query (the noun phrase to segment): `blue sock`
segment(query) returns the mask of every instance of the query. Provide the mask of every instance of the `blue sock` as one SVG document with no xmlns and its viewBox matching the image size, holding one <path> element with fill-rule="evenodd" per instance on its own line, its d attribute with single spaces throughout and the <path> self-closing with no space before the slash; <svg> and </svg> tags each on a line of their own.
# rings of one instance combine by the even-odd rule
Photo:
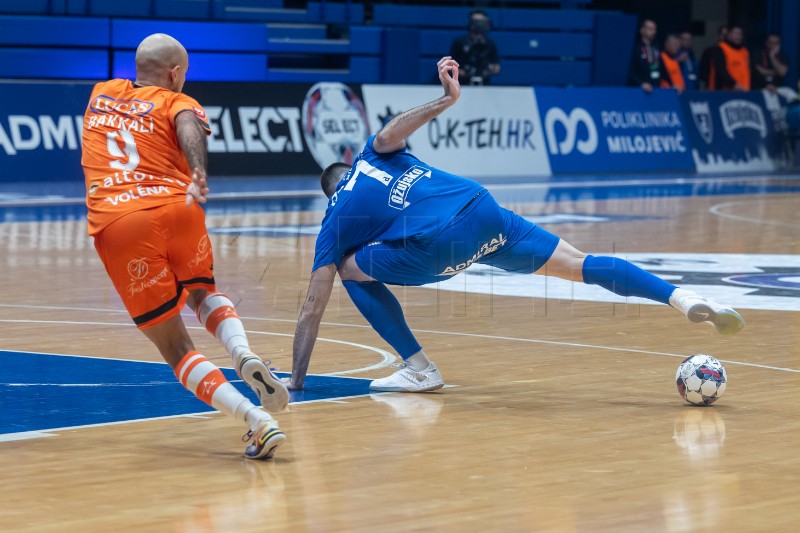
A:
<svg viewBox="0 0 800 533">
<path fill-rule="evenodd" d="M 383 283 L 377 281 L 365 282 L 360 282 L 349 280 L 343 280 L 343 284 L 354 304 L 375 330 L 404 360 L 420 351 L 421 347 L 406 323 L 402 309 L 397 299 Z"/>
<path fill-rule="evenodd" d="M 582 267 L 584 283 L 598 285 L 614 293 L 624 297 L 633 296 L 645 298 L 669 305 L 669 298 L 676 287 L 652 274 L 622 259 L 606 256 L 596 256 L 588 255 L 585 260 Z"/>
</svg>

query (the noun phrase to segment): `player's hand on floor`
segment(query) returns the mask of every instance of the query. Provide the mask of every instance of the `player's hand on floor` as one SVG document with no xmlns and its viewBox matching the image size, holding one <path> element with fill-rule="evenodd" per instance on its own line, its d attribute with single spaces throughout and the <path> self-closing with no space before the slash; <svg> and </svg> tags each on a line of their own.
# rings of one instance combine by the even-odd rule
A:
<svg viewBox="0 0 800 533">
<path fill-rule="evenodd" d="M 186 195 L 186 205 L 191 206 L 193 202 L 202 203 L 206 203 L 209 190 L 207 183 L 206 173 L 199 169 L 195 168 L 192 174 L 192 181 L 187 188 Z"/>
</svg>

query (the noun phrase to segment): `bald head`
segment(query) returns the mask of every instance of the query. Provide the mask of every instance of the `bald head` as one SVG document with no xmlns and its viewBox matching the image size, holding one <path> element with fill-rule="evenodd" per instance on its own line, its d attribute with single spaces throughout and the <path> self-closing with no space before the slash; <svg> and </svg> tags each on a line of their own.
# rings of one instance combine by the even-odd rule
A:
<svg viewBox="0 0 800 533">
<path fill-rule="evenodd" d="M 174 38 L 165 34 L 154 34 L 145 38 L 138 46 L 135 58 L 137 77 L 136 82 L 140 85 L 156 85 L 177 92 L 181 92 L 185 79 L 186 71 L 188 67 L 188 55 L 184 47 Z"/>
</svg>

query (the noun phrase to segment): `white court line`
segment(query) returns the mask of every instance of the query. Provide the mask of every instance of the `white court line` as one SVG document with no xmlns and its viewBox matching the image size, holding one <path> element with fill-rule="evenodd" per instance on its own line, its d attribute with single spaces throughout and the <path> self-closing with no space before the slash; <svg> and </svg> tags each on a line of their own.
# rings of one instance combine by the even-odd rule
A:
<svg viewBox="0 0 800 533">
<path fill-rule="evenodd" d="M 766 220 L 727 213 L 721 210 L 728 207 L 734 207 L 748 204 L 748 201 L 731 201 L 714 205 L 708 210 L 713 214 L 720 217 L 734 220 L 754 223 L 759 224 L 771 225 L 795 228 L 800 227 L 800 224 L 788 223 L 785 222 Z"/>
<path fill-rule="evenodd" d="M 549 345 L 598 349 L 659 356 L 686 358 L 687 354 L 678 354 L 608 346 L 565 342 L 503 336 L 421 329 L 412 329 L 413 332 L 489 339 L 542 344 Z M 800 373 L 800 369 L 757 364 L 717 358 L 724 363 L 794 373 Z M 331 322 L 321 322 L 321 325 L 340 327 L 371 329 L 369 325 L 350 324 Z M 296 320 L 256 317 L 240 317 L 245 320 L 264 321 L 288 323 L 296 323 Z M 58 321 L 42 321 L 4 320 L 0 319 L 0 322 L 26 322 L 63 323 Z M 0 304 L 5 307 L 40 307 L 32 306 L 8 304 Z M 52 309 L 67 310 L 85 310 L 80 308 L 52 307 Z M 291 336 L 293 335 L 262 332 L 251 332 L 257 334 L 270 334 L 282 336 Z M 368 347 L 372 351 L 388 353 L 377 348 Z M 118 312 L 115 310 L 88 309 L 86 310 Z M 329 341 L 350 344 L 345 341 L 337 341 L 333 339 L 325 339 Z M 124 325 L 115 323 L 109 323 L 107 325 Z M 190 327 L 190 329 L 204 329 L 199 327 Z M 107 323 L 95 323 L 101 326 Z M 358 371 L 346 371 L 353 374 Z M 71 322 L 75 324 L 82 324 L 78 322 Z M 85 324 L 96 324 L 89 322 Z"/>
<path fill-rule="evenodd" d="M 341 344 L 374 352 L 381 356 L 381 361 L 372 365 L 360 368 L 323 374 L 318 374 L 325 376 L 341 376 L 349 374 L 359 373 L 386 367 L 393 363 L 396 359 L 396 356 L 385 350 L 367 345 L 335 339 L 330 339 L 318 336 L 317 340 L 337 344 Z M 46 324 L 69 325 L 91 325 L 98 326 L 135 327 L 133 323 L 119 323 L 84 321 L 35 320 L 15 319 L 0 319 L 0 323 L 27 323 Z M 294 334 L 245 330 L 247 334 L 276 336 L 287 337 L 294 337 Z M 187 326 L 187 329 L 206 330 L 200 326 Z M 112 358 L 98 358 L 100 359 L 121 360 Z M 41 353 L 39 352 L 19 352 L 22 353 Z M 75 357 L 86 357 L 84 356 L 78 356 L 72 355 Z M 154 362 L 157 364 L 164 364 L 159 362 Z"/>
</svg>

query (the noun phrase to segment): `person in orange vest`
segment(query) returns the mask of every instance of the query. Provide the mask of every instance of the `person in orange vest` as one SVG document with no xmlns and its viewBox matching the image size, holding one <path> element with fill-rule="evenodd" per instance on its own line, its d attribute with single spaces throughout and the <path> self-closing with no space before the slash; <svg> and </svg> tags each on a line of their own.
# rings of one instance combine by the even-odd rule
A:
<svg viewBox="0 0 800 533">
<path fill-rule="evenodd" d="M 726 90 L 749 91 L 751 86 L 751 76 L 749 52 L 743 45 L 743 36 L 742 27 L 734 25 L 730 27 L 726 39 L 718 45 L 711 59 L 708 86 L 709 90 Z"/>
<path fill-rule="evenodd" d="M 680 40 L 678 36 L 674 34 L 669 34 L 664 41 L 664 51 L 661 52 L 661 62 L 662 70 L 660 88 L 674 88 L 680 93 L 686 89 L 686 85 L 681 70 L 681 65 L 677 58 L 680 51 Z"/>
</svg>

